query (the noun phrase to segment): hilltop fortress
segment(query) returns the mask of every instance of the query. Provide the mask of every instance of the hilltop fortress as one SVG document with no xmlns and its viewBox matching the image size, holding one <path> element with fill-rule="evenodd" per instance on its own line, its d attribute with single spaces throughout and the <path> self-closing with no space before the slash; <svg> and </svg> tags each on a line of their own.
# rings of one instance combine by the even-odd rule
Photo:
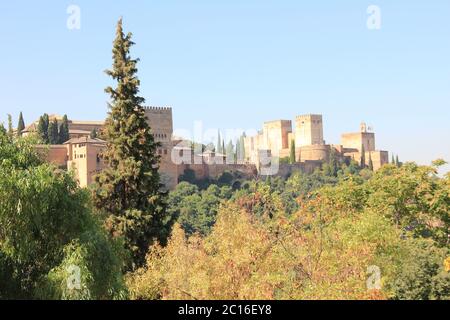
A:
<svg viewBox="0 0 450 320">
<path fill-rule="evenodd" d="M 312 172 L 330 159 L 331 152 L 342 160 L 347 161 L 354 160 L 361 164 L 363 160 L 367 166 L 371 160 L 375 171 L 389 162 L 389 156 L 387 151 L 377 151 L 375 143 L 375 133 L 369 131 L 365 123 L 361 124 L 359 132 L 343 134 L 340 145 L 334 145 L 326 144 L 323 134 L 323 115 L 302 115 L 296 117 L 294 129 L 291 120 L 277 120 L 264 123 L 263 128 L 257 135 L 244 138 L 244 156 L 240 160 L 228 159 L 226 155 L 218 153 L 214 150 L 204 150 L 198 151 L 193 149 L 191 143 L 174 137 L 172 107 L 146 107 L 145 112 L 156 141 L 161 144 L 157 151 L 161 158 L 160 171 L 163 183 L 171 190 L 178 184 L 179 178 L 189 170 L 197 179 L 216 178 L 226 172 L 231 172 L 250 177 L 255 177 L 264 172 L 263 168 L 269 157 L 271 165 L 276 164 L 276 170 L 271 174 L 287 176 L 297 169 L 304 172 Z M 82 121 L 69 120 L 69 140 L 62 145 L 38 146 L 39 150 L 46 156 L 47 160 L 62 168 L 73 170 L 80 186 L 84 187 L 93 183 L 93 177 L 106 167 L 101 158 L 101 153 L 107 143 L 100 139 L 91 137 L 91 132 L 95 130 L 101 132 L 104 122 Z M 27 135 L 37 131 L 37 121 L 24 129 L 23 134 Z M 289 158 L 293 152 L 293 146 L 295 154 L 295 162 L 289 164 L 279 159 Z M 61 121 L 61 117 L 53 115 L 49 119 Z"/>
<path fill-rule="evenodd" d="M 245 152 L 247 161 L 256 164 L 261 162 L 261 156 L 264 152 L 272 157 L 281 159 L 290 157 L 292 147 L 295 147 L 295 163 L 322 162 L 329 160 L 331 152 L 334 151 L 337 156 L 345 160 L 351 159 L 361 164 L 363 160 L 367 166 L 372 159 L 374 170 L 378 170 L 380 167 L 389 162 L 389 155 L 387 151 L 380 151 L 376 150 L 375 139 L 375 133 L 369 131 L 366 124 L 362 122 L 359 132 L 342 134 L 341 139 L 341 145 L 336 145 L 326 144 L 323 133 L 323 119 L 322 115 L 313 114 L 297 116 L 295 120 L 295 132 L 293 129 L 291 120 L 277 120 L 264 123 L 263 130 L 259 132 L 256 136 L 245 138 Z"/>
</svg>

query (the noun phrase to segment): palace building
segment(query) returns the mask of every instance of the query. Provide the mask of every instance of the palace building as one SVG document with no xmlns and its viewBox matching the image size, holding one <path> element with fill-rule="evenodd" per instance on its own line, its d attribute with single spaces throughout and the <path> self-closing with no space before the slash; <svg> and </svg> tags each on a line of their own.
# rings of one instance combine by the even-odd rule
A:
<svg viewBox="0 0 450 320">
<path fill-rule="evenodd" d="M 263 124 L 263 128 L 257 135 L 244 138 L 244 158 L 239 161 L 227 161 L 227 155 L 218 153 L 214 150 L 193 150 L 191 142 L 178 139 L 173 136 L 173 120 L 172 107 L 145 107 L 146 117 L 155 139 L 160 145 L 157 152 L 160 157 L 160 173 L 162 182 L 168 189 L 172 189 L 178 184 L 179 178 L 189 170 L 194 174 L 197 179 L 217 178 L 226 172 L 234 172 L 247 177 L 255 177 L 261 174 L 262 155 L 269 155 L 272 161 L 290 157 L 292 147 L 295 147 L 295 163 L 289 164 L 285 161 L 276 161 L 278 165 L 276 175 L 287 176 L 295 170 L 300 170 L 306 172 L 312 172 L 329 159 L 332 151 L 341 159 L 354 160 L 360 164 L 364 158 L 367 166 L 371 159 L 375 171 L 389 162 L 389 155 L 387 151 L 380 151 L 376 149 L 375 140 L 375 133 L 371 132 L 363 122 L 359 132 L 342 134 L 340 145 L 332 145 L 325 143 L 323 131 L 323 116 L 316 114 L 300 115 L 295 118 L 295 129 L 291 120 L 281 120 L 269 121 Z M 61 168 L 73 171 L 81 187 L 86 187 L 94 182 L 94 176 L 106 167 L 100 155 L 106 146 L 106 142 L 100 139 L 91 137 L 93 131 L 101 132 L 105 122 L 69 120 L 69 133 L 70 139 L 61 145 L 38 146 L 38 150 L 44 155 L 48 161 Z M 28 135 L 37 131 L 38 120 L 24 129 L 23 135 Z M 50 121 L 56 119 L 58 123 L 62 122 L 62 117 L 55 115 L 50 115 Z"/>
</svg>

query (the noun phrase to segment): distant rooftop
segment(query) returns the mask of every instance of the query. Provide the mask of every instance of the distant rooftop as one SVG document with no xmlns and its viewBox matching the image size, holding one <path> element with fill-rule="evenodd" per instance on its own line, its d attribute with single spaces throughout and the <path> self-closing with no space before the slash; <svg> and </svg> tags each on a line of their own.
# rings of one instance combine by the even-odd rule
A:
<svg viewBox="0 0 450 320">
<path fill-rule="evenodd" d="M 106 144 L 106 141 L 96 138 L 85 137 L 81 137 L 79 138 L 75 138 L 71 139 L 64 143 L 65 144 L 81 144 L 85 143 L 92 144 Z"/>
</svg>

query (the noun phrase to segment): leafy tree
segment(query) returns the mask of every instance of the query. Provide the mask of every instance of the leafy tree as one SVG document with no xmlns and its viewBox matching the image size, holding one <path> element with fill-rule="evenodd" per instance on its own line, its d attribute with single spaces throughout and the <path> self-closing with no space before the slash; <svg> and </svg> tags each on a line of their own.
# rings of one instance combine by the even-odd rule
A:
<svg viewBox="0 0 450 320">
<path fill-rule="evenodd" d="M 379 215 L 366 214 L 359 217 L 343 218 L 339 224 L 329 223 L 321 216 L 313 214 L 307 209 L 302 210 L 290 220 L 282 214 L 281 202 L 267 191 L 261 197 L 244 199 L 240 202 L 228 202 L 219 209 L 217 225 L 205 239 L 194 236 L 186 239 L 185 234 L 180 226 L 175 227 L 167 248 L 155 246 L 150 251 L 146 266 L 128 277 L 128 284 L 132 298 L 139 299 L 284 299 L 290 300 L 317 299 L 373 299 L 385 297 L 382 292 L 367 292 L 365 271 L 371 263 L 388 262 L 381 255 L 396 246 L 392 244 L 397 234 Z M 255 210 L 262 210 L 263 214 L 255 218 Z M 255 201 L 263 206 L 254 207 Z"/>
<path fill-rule="evenodd" d="M 207 190 L 200 191 L 196 186 L 183 182 L 174 191 L 170 193 L 169 200 L 169 212 L 178 218 L 178 223 L 180 223 L 187 235 L 191 236 L 196 233 L 203 235 L 209 234 L 213 225 L 215 224 L 217 212 L 221 201 L 230 198 L 232 193 L 230 187 L 223 187 L 221 188 L 216 185 L 210 185 Z"/>
<path fill-rule="evenodd" d="M 398 168 L 391 165 L 385 166 L 375 173 L 373 177 L 367 184 L 367 188 L 369 195 L 367 206 L 376 211 L 381 213 L 388 218 L 399 228 L 411 233 L 416 237 L 432 238 L 438 243 L 443 246 L 448 244 L 448 239 L 450 227 L 450 192 L 447 183 L 447 179 L 439 179 L 437 176 L 437 167 L 419 166 L 413 163 L 408 163 Z"/>
<path fill-rule="evenodd" d="M 22 132 L 25 128 L 25 123 L 24 121 L 22 112 L 20 112 L 19 117 L 17 128 L 17 134 L 18 136 L 22 136 Z"/>
<path fill-rule="evenodd" d="M 65 172 L 59 171 L 50 165 L 42 163 L 29 139 L 10 140 L 4 135 L 0 134 L 0 275 L 0 299 L 107 299 L 123 297 L 125 292 L 122 282 L 121 271 L 122 263 L 118 246 L 111 242 L 96 219 L 92 214 L 89 205 L 89 195 L 78 187 L 72 176 Z M 69 290 L 67 284 L 72 274 L 68 266 L 80 267 L 83 276 L 81 281 L 82 290 Z"/>
<path fill-rule="evenodd" d="M 450 256 L 450 250 L 447 248 L 437 248 L 431 241 L 416 240 L 408 242 L 407 250 L 407 254 L 404 259 L 402 266 L 393 277 L 391 281 L 387 282 L 387 290 L 391 291 L 392 299 L 399 300 L 450 300 L 450 274 L 445 268 L 443 261 Z"/>
<path fill-rule="evenodd" d="M 107 227 L 113 236 L 123 236 L 125 240 L 125 248 L 130 252 L 132 260 L 127 269 L 133 269 L 142 265 L 149 247 L 155 239 L 163 243 L 168 235 L 172 220 L 166 210 L 166 193 L 162 191 L 159 172 L 159 158 L 157 154 L 158 143 L 154 139 L 142 106 L 144 99 L 138 95 L 140 82 L 136 75 L 137 71 L 136 65 L 138 61 L 130 58 L 130 49 L 133 44 L 131 33 L 123 34 L 122 19 L 117 24 L 117 30 L 113 48 L 113 68 L 106 73 L 117 82 L 117 88 L 107 87 L 106 92 L 110 94 L 112 101 L 109 105 L 110 111 L 105 124 L 104 135 L 107 145 L 102 155 L 107 167 L 95 179 L 97 184 L 94 190 L 94 201 L 97 208 L 108 213 Z"/>
<path fill-rule="evenodd" d="M 56 145 L 54 144 L 59 144 L 60 140 L 59 138 L 58 123 L 58 122 L 56 118 L 54 120 L 50 122 L 48 129 L 48 140 L 49 144 Z"/>
<path fill-rule="evenodd" d="M 59 129 L 59 141 L 60 143 L 64 143 L 68 141 L 70 139 L 69 130 L 69 123 L 67 115 L 64 115 L 60 126 Z"/>
</svg>

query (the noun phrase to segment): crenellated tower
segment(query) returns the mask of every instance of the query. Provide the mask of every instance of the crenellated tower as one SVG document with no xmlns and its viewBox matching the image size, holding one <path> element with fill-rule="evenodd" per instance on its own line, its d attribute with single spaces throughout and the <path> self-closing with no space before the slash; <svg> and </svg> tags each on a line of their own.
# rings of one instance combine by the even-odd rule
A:
<svg viewBox="0 0 450 320">
<path fill-rule="evenodd" d="M 323 122 L 322 115 L 302 115 L 296 117 L 296 121 L 295 140 L 297 148 L 306 146 L 317 145 L 324 145 L 323 130 Z"/>
<path fill-rule="evenodd" d="M 173 124 L 172 107 L 155 107 L 151 106 L 149 107 L 144 107 L 146 117 L 148 118 L 148 122 L 156 141 L 163 143 L 167 143 L 171 142 L 173 133 Z"/>
</svg>

